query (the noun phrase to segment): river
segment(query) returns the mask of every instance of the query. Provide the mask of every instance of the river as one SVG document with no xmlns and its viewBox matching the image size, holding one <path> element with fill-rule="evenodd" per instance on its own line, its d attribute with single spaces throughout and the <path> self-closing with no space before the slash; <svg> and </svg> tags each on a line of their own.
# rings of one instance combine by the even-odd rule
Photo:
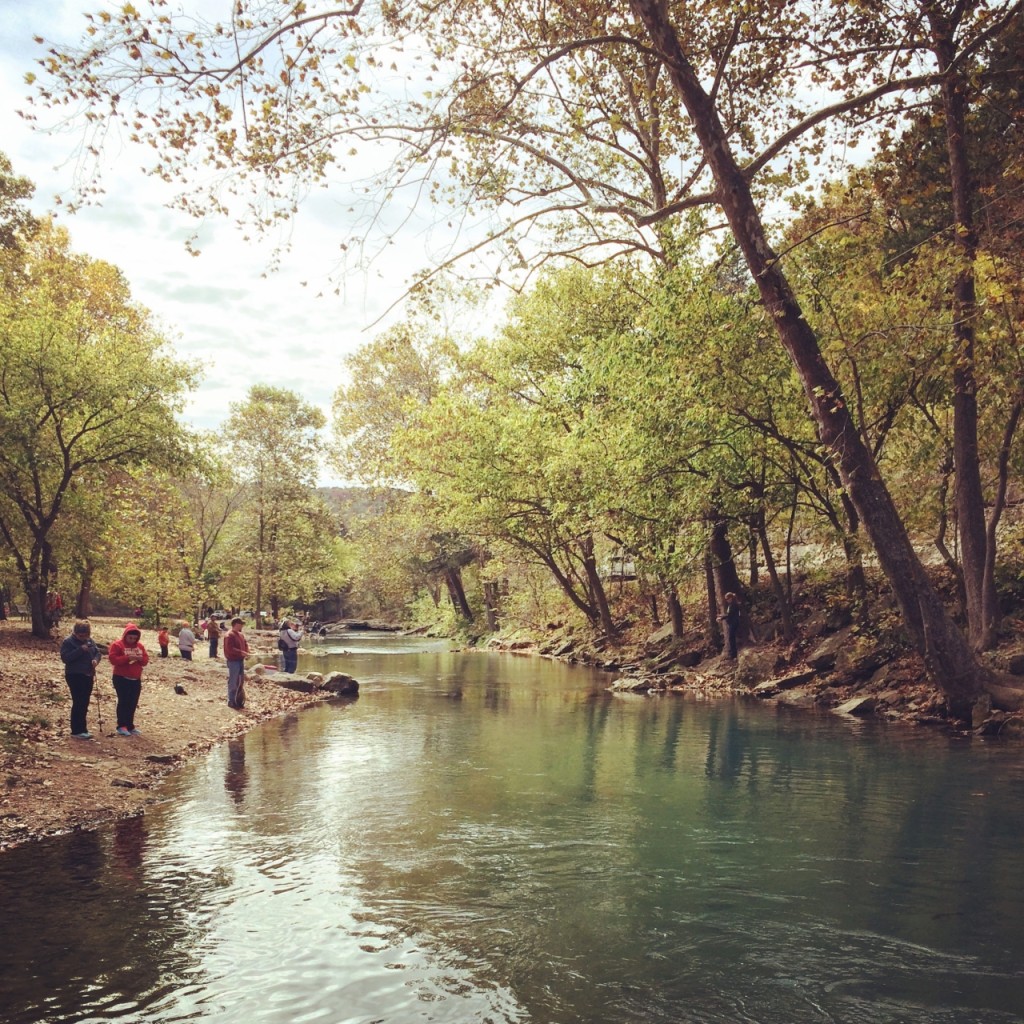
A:
<svg viewBox="0 0 1024 1024">
<path fill-rule="evenodd" d="M 370 1024 L 613 1024 L 656 1022 L 715 1024 L 1002 1024 L 1024 1021 L 1024 749 L 736 700 L 611 695 L 606 675 L 532 658 L 450 652 L 427 641 L 355 637 L 329 658 L 303 653 L 299 671 L 337 667 L 361 680 L 361 695 L 267 724 L 186 767 L 167 782 L 147 817 L 14 850 L 0 857 L 0 1020 L 5 1024 L 109 1021 Z"/>
</svg>

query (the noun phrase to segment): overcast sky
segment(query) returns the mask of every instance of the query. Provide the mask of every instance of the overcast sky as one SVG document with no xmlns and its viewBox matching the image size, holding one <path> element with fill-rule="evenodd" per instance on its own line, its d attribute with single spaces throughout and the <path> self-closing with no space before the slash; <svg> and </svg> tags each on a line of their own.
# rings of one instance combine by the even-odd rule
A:
<svg viewBox="0 0 1024 1024">
<path fill-rule="evenodd" d="M 143 175 L 129 151 L 110 151 L 103 179 L 107 194 L 104 203 L 58 219 L 70 230 L 74 249 L 118 265 L 129 279 L 134 297 L 156 314 L 182 357 L 202 364 L 206 376 L 188 409 L 187 418 L 196 428 L 215 428 L 225 420 L 230 402 L 243 399 L 251 383 L 266 383 L 291 388 L 329 412 L 330 398 L 342 379 L 341 357 L 374 336 L 384 325 L 371 326 L 401 297 L 410 272 L 426 262 L 425 239 L 411 229 L 408 240 L 371 274 L 349 274 L 338 297 L 329 275 L 338 268 L 341 245 L 353 229 L 343 200 L 321 192 L 303 206 L 292 233 L 292 247 L 276 272 L 266 273 L 272 257 L 271 243 L 245 242 L 238 228 L 229 221 L 200 225 L 201 256 L 191 256 L 183 243 L 197 230 L 197 222 L 164 206 L 171 196 L 170 188 Z M 45 50 L 32 41 L 35 35 L 62 42 L 79 40 L 85 25 L 84 13 L 110 5 L 100 0 L 0 0 L 0 145 L 10 158 L 16 173 L 30 177 L 37 186 L 33 207 L 37 214 L 55 210 L 54 194 L 68 194 L 74 179 L 74 136 L 33 131 L 17 114 L 30 90 L 23 80 Z"/>
</svg>

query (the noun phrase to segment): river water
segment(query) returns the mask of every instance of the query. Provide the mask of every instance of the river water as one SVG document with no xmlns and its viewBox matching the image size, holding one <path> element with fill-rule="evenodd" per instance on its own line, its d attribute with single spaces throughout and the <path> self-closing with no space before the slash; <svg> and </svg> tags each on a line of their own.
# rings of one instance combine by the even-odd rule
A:
<svg viewBox="0 0 1024 1024">
<path fill-rule="evenodd" d="M 439 644 L 362 637 L 329 659 L 304 654 L 299 669 L 340 667 L 362 681 L 361 696 L 270 723 L 185 768 L 160 790 L 161 802 L 144 818 L 14 851 L 0 857 L 0 1022 L 231 1022 L 624 1024 L 628 1022 L 974 1024 L 1024 1022 L 1024 757 L 1020 748 L 743 702 L 610 695 L 607 676 L 532 658 L 449 653 Z"/>
</svg>

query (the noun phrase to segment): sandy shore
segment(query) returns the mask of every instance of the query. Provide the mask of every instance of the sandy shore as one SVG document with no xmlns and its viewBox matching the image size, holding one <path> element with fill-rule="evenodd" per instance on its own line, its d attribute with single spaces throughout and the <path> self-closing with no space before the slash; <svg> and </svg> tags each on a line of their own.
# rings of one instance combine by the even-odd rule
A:
<svg viewBox="0 0 1024 1024">
<path fill-rule="evenodd" d="M 193 662 L 181 660 L 172 637 L 170 659 L 160 659 L 155 630 L 144 629 L 142 640 L 152 658 L 143 675 L 143 689 L 135 724 L 143 735 L 127 739 L 115 735 L 115 701 L 109 661 L 100 664 L 88 718 L 91 742 L 71 738 L 69 725 L 70 699 L 58 650 L 71 624 L 68 620 L 49 642 L 32 637 L 27 623 L 0 620 L 0 851 L 40 837 L 98 825 L 117 818 L 140 814 L 156 800 L 160 780 L 176 767 L 219 742 L 241 734 L 259 722 L 325 699 L 327 694 L 310 695 L 283 688 L 269 675 L 264 679 L 248 676 L 246 708 L 239 712 L 226 707 L 226 667 L 222 658 L 210 660 L 206 642 L 198 641 Z M 268 664 L 276 663 L 275 634 L 249 635 L 250 647 Z M 107 644 L 121 634 L 123 622 L 93 618 L 93 637 Z M 184 687 L 186 694 L 175 693 L 175 684 Z"/>
</svg>

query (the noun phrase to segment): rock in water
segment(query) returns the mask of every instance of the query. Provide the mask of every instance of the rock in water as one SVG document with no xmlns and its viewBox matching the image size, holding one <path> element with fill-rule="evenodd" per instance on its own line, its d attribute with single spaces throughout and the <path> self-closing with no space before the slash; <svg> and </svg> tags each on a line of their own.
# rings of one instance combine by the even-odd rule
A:
<svg viewBox="0 0 1024 1024">
<path fill-rule="evenodd" d="M 359 691 L 359 684 L 355 679 L 350 676 L 340 672 L 332 672 L 322 684 L 322 689 L 340 695 L 356 695 Z"/>
</svg>

